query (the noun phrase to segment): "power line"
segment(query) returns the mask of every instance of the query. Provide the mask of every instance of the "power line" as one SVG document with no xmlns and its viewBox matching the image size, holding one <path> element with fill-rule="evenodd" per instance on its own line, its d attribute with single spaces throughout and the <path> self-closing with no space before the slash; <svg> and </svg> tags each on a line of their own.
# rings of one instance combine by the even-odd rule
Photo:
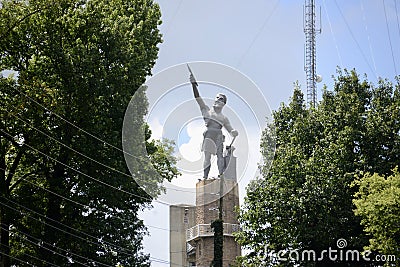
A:
<svg viewBox="0 0 400 267">
<path fill-rule="evenodd" d="M 61 195 L 55 192 L 32 182 L 25 178 L 22 178 L 24 181 L 47 192 L 52 194 L 63 199 L 81 207 L 86 209 L 90 209 L 91 207 L 82 203 L 78 202 L 67 197 Z M 149 225 L 143 223 L 144 226 L 155 229 L 167 231 L 172 232 L 180 232 L 177 230 L 172 230 L 156 226 Z M 132 221 L 127 219 L 122 218 L 119 216 L 115 215 L 112 217 L 114 217 L 122 221 L 124 221 L 130 223 L 136 223 Z M 110 215 L 109 213 L 99 210 L 96 209 L 96 211 L 105 215 Z M 6 169 L 0 168 L 0 170 L 4 170 Z"/>
<path fill-rule="evenodd" d="M 83 132 L 93 138 L 99 141 L 103 144 L 107 145 L 123 153 L 133 157 L 137 159 L 142 160 L 141 158 L 130 154 L 123 150 L 109 143 L 94 135 L 83 129 L 71 122 L 54 112 L 49 109 L 35 100 L 19 90 L 13 87 L 12 88 L 17 91 L 21 94 L 52 114 L 66 122 L 72 126 Z M 33 12 L 22 18 L 19 22 L 36 13 L 40 12 L 46 8 L 42 8 Z M 9 29 L 10 32 L 18 23 L 18 22 Z M 53 5 L 49 5 L 45 7 L 47 8 Z M 181 2 L 182 4 L 182 0 L 181 1 L 178 7 L 179 9 Z"/>
<path fill-rule="evenodd" d="M 72 123 L 55 113 L 51 111 L 47 108 L 24 94 L 26 96 L 25 97 L 29 98 L 45 109 L 58 117 L 62 119 L 71 125 L 75 127 L 92 137 L 103 143 L 121 151 L 125 153 L 127 152 L 123 151 L 117 147 L 111 145 L 103 140 L 100 139 L 81 128 Z M 120 173 L 125 175 L 127 174 L 123 173 L 109 166 L 96 161 L 96 163 L 100 164 L 105 167 L 110 168 L 112 170 Z M 150 257 L 153 261 L 160 262 L 168 264 L 169 262 L 164 260 L 151 257 Z M 44 153 L 32 147 L 31 148 L 37 151 L 47 157 L 53 159 L 51 160 L 55 160 Z M 67 198 L 64 197 L 64 198 L 77 204 L 84 205 L 77 202 L 75 202 L 71 199 Z M 82 156 L 86 157 L 87 156 L 75 150 L 74 151 L 74 152 L 79 154 Z M 44 188 L 41 188 L 48 191 L 61 197 L 61 196 L 51 191 Z M 80 172 L 72 167 L 66 166 L 75 171 Z M 178 10 L 182 2 L 182 0 L 180 2 L 177 10 Z M 15 259 L 23 263 L 26 263 L 16 258 Z M 113 187 L 107 184 L 104 184 L 109 187 L 114 188 Z M 53 138 L 55 141 L 62 144 L 62 143 Z M 162 204 L 166 204 L 165 203 L 158 201 L 156 201 Z M 10 135 L 4 131 L 2 132 L 10 136 Z M 49 137 L 48 135 L 43 132 L 41 132 Z M 56 162 L 63 164 L 61 162 L 57 161 Z M 27 255 L 34 258 L 36 258 L 33 256 Z M 9 256 L 13 259 L 15 257 Z M 49 263 L 48 263 L 54 266 L 56 265 Z M 91 160 L 95 160 L 89 157 Z M 29 265 L 34 266 L 34 265 L 29 264 Z M 150 199 L 148 200 L 152 200 L 154 199 Z M 71 149 L 73 148 L 68 147 Z M 127 176 L 132 177 L 128 175 L 127 175 Z M 3 254 L 1 251 L 0 253 Z M 81 173 L 81 174 L 85 175 L 82 173 Z M 2 203 L 0 203 L 0 204 L 4 204 Z M 37 130 L 39 129 L 34 129 Z M 140 197 L 142 196 L 137 196 Z M 151 227 L 153 226 L 148 226 Z"/>
<path fill-rule="evenodd" d="M 328 21 L 328 22 L 332 36 L 333 40 L 334 40 L 335 46 L 339 61 L 341 66 L 343 66 L 343 62 L 340 53 L 337 40 L 336 39 L 331 22 L 329 14 L 326 7 L 326 3 L 325 0 L 323 0 L 324 11 L 325 11 Z"/>
<path fill-rule="evenodd" d="M 367 23 L 366 14 L 365 16 L 365 11 L 364 7 L 363 2 L 364 1 L 360 0 L 361 9 L 363 14 L 363 18 L 365 25 L 365 30 L 367 34 L 368 41 L 369 47 L 370 52 L 373 63 L 374 68 L 375 72 L 377 72 L 376 63 L 375 64 L 374 54 L 372 50 L 372 47 L 369 33 Z"/>
<path fill-rule="evenodd" d="M 111 170 L 119 172 L 119 171 L 93 159 L 66 145 L 47 134 L 42 131 L 31 125 L 35 130 L 41 133 L 51 139 L 62 145 L 67 147 L 72 150 L 76 153 L 80 155 L 90 159 L 103 166 L 111 168 Z M 62 164 L 62 163 L 56 160 L 45 153 L 36 149 L 31 146 L 26 144 L 27 146 L 36 151 L 53 160 Z M 100 181 L 73 168 L 67 165 L 63 164 L 63 165 L 88 177 L 97 181 L 97 182 L 101 182 Z M 170 231 L 169 229 L 147 225 L 145 225 L 152 228 Z M 121 189 L 119 189 L 105 183 L 103 183 L 101 183 L 107 186 L 120 191 L 124 191 Z M 29 97 L 27 97 L 27 98 L 46 109 L 48 108 L 46 108 L 36 101 Z M 26 123 L 28 123 L 26 121 L 19 117 L 12 114 L 14 117 Z M 82 204 L 74 201 L 68 198 L 63 197 L 63 198 L 73 202 L 76 204 L 84 205 Z M 13 137 L 11 135 L 6 132 L 2 130 L 2 132 L 6 134 L 11 137 Z M 50 190 L 48 190 L 44 188 L 41 188 L 48 191 L 49 191 L 54 194 L 56 194 Z M 165 204 L 165 203 L 155 200 L 157 202 L 162 203 L 160 204 Z M 134 194 L 132 194 L 138 197 L 142 197 Z M 51 112 L 57 116 L 58 114 Z M 159 259 L 153 258 L 157 261 Z M 61 197 L 63 196 L 61 196 L 57 194 L 57 195 Z M 132 195 L 131 193 L 127 192 L 128 193 Z M 125 175 L 127 174 L 121 173 Z M 132 176 L 126 175 L 130 177 Z M 80 129 L 82 128 L 77 127 Z M 37 186 L 39 185 L 34 185 Z"/>
<path fill-rule="evenodd" d="M 258 38 L 260 34 L 261 34 L 265 27 L 268 23 L 272 16 L 275 12 L 279 5 L 280 1 L 281 0 L 278 0 L 270 13 L 266 18 L 256 34 L 250 43 L 248 47 L 243 54 L 238 63 L 237 66 L 240 66 L 242 63 L 244 59 L 244 58 L 250 50 Z"/>
<path fill-rule="evenodd" d="M 102 246 L 104 244 L 121 250 L 117 251 L 129 256 L 135 256 L 134 254 L 123 252 L 126 251 L 130 251 L 127 249 L 107 241 L 102 240 L 102 243 L 91 241 L 81 236 L 82 235 L 93 239 L 98 240 L 98 237 L 93 236 L 82 231 L 71 227 L 63 223 L 57 221 L 31 209 L 23 205 L 9 199 L 5 199 L 4 197 L 0 196 L 0 197 L 13 204 L 23 208 L 24 209 L 39 216 L 54 222 L 70 230 L 72 230 L 80 234 L 78 235 L 70 233 L 56 226 L 49 224 L 19 210 L 11 206 L 4 203 L 5 202 L 0 202 L 0 204 L 19 213 L 51 227 L 57 230 L 73 237 L 95 245 Z M 164 260 L 152 257 L 149 257 L 157 260 L 164 261 Z M 65 250 L 57 246 L 52 246 L 61 250 Z M 87 259 L 89 259 L 77 254 L 80 257 Z M 22 231 L 16 230 L 20 233 Z"/>
<path fill-rule="evenodd" d="M 118 252 L 120 252 L 124 254 L 129 256 L 136 257 L 136 255 L 129 253 L 123 251 L 130 251 L 127 249 L 107 241 L 102 240 L 102 243 L 91 241 L 79 235 L 70 233 L 60 228 L 40 220 L 19 210 L 4 203 L 0 202 L 0 204 L 7 207 L 8 208 L 27 216 L 28 217 L 40 222 L 41 223 L 50 226 L 50 227 L 63 233 L 83 241 L 86 243 L 90 243 L 97 246 L 101 246 L 106 245 L 120 249 Z M 37 215 L 41 217 L 49 220 L 55 223 L 68 229 L 76 232 L 84 236 L 88 237 L 92 239 L 98 240 L 98 237 L 93 236 L 82 231 L 78 230 L 74 228 L 57 221 L 31 209 L 24 206 L 13 201 L 8 199 L 8 202 L 12 202 L 12 203 L 21 207 L 28 211 Z M 4 198 L 2 197 L 0 196 L 0 198 Z"/>
<path fill-rule="evenodd" d="M 132 177 L 132 176 L 125 173 L 108 165 L 98 161 L 97 160 L 78 151 L 70 146 L 66 145 L 60 141 L 59 141 L 53 137 L 41 130 L 37 128 L 30 123 L 26 121 L 20 117 L 11 112 L 8 114 L 10 114 L 15 118 L 30 126 L 31 128 L 45 136 L 59 144 L 67 148 L 77 154 L 96 163 L 117 173 L 128 177 Z"/>
<path fill-rule="evenodd" d="M 13 256 L 7 254 L 1 251 L 0 250 L 0 254 L 13 259 L 17 261 L 25 264 L 31 266 L 36 267 L 35 265 L 31 264 L 28 262 L 26 262 L 20 259 Z"/>
<path fill-rule="evenodd" d="M 6 207 L 35 220 L 47 225 L 55 229 L 73 237 L 83 240 L 85 242 L 91 243 L 98 246 L 107 245 L 114 248 L 119 249 L 115 252 L 126 255 L 135 257 L 136 255 L 129 253 L 123 251 L 130 251 L 127 249 L 112 243 L 103 240 L 102 243 L 91 241 L 82 237 L 83 236 L 73 234 L 66 231 L 53 225 L 49 224 L 23 212 L 13 207 L 8 205 L 3 202 L 0 202 L 0 205 L 6 206 Z M 58 224 L 83 235 L 97 240 L 98 238 L 76 229 L 62 223 L 54 220 L 48 217 L 30 209 L 18 203 L 11 200 L 7 199 L 7 201 L 19 206 L 33 213 L 57 223 Z M 148 257 L 153 261 L 160 263 L 170 264 L 169 261 L 153 257 Z M 57 246 L 52 246 L 62 250 L 64 250 Z M 178 266 L 182 265 L 172 264 Z M 5 198 L 3 197 L 0 196 L 0 198 Z M 85 259 L 92 260 L 87 258 Z M 80 256 L 84 258 L 86 257 Z"/>
<path fill-rule="evenodd" d="M 388 21 L 386 9 L 385 0 L 382 0 L 383 6 L 385 17 L 386 25 L 389 41 L 391 52 L 393 62 L 395 73 L 395 75 L 397 75 L 397 71 L 396 64 L 394 57 L 393 49 L 392 44 Z"/>
<path fill-rule="evenodd" d="M 376 72 L 374 72 L 374 71 L 369 63 L 369 62 L 366 57 L 360 45 L 354 35 L 339 5 L 338 5 L 336 0 L 334 0 L 336 6 L 339 11 L 340 14 L 343 19 L 348 30 L 353 40 L 356 44 L 358 49 L 363 57 L 364 60 L 367 64 L 370 70 L 375 76 L 377 78 L 378 78 Z"/>
<path fill-rule="evenodd" d="M 6 231 L 11 232 L 15 234 L 17 232 L 33 240 L 37 240 L 37 243 L 28 239 L 24 239 L 20 238 L 19 240 L 26 241 L 34 245 L 44 249 L 58 255 L 67 259 L 72 259 L 72 256 L 75 256 L 82 259 L 104 266 L 111 266 L 97 261 L 66 250 L 58 246 L 53 245 L 43 241 L 40 239 L 26 233 L 19 230 L 14 229 L 11 231 L 8 229 L 3 228 L 5 227 L 0 227 Z M 56 251 L 44 246 L 41 244 L 45 244 L 60 250 L 68 254 L 65 255 L 61 254 Z M 52 265 L 57 267 L 58 266 L 48 262 L 30 255 L 27 256 L 33 257 L 36 259 Z M 88 266 L 85 264 L 74 260 L 74 263 L 77 263 L 84 266 Z M 66 255 L 70 254 L 71 256 L 71 257 Z"/>
<path fill-rule="evenodd" d="M 31 148 L 47 157 L 60 163 L 67 167 L 99 182 L 102 182 L 98 180 L 73 168 L 56 160 L 42 152 L 26 144 L 24 144 Z M 90 242 L 99 245 L 103 245 L 101 244 L 96 242 L 92 242 L 81 238 L 82 237 L 67 232 L 59 228 L 52 225 L 45 223 L 47 222 L 41 222 L 49 226 L 63 232 L 69 235 L 74 237 L 79 238 L 87 242 Z M 37 214 L 42 217 L 52 220 L 52 219 L 46 216 L 32 210 L 20 204 L 13 201 L 10 201 L 17 205 L 21 206 L 26 209 L 32 212 Z M 83 232 L 70 227 L 60 222 L 54 221 L 61 225 L 70 229 L 91 237 L 96 239 L 96 237 L 91 236 Z M 140 197 L 142 197 L 114 187 L 105 183 L 104 184 L 114 189 L 133 195 Z M 169 264 L 169 262 L 161 259 L 150 257 L 154 261 L 162 263 Z M 103 242 L 106 244 L 112 246 L 117 247 L 123 250 L 127 250 L 126 249 L 115 245 L 116 244 L 109 243 L 105 241 Z M 1 205 L 7 206 L 7 207 L 23 214 L 22 212 L 15 209 L 5 204 L 0 202 Z M 164 228 L 146 225 L 144 226 L 146 226 L 169 231 L 169 230 Z M 0 128 L 1 131 L 11 137 L 12 137 L 10 134 L 1 129 Z M 31 216 L 27 215 L 27 216 L 36 220 L 39 220 Z M 127 255 L 134 256 L 134 255 L 121 252 Z M 158 201 L 156 201 L 162 204 L 166 204 L 165 203 Z M 81 204 L 77 202 L 73 203 L 79 204 Z M 55 193 L 49 190 L 47 190 L 53 193 Z M 63 196 L 59 195 L 57 195 L 61 197 Z M 67 198 L 68 200 L 73 201 L 71 200 Z"/>
<path fill-rule="evenodd" d="M 41 154 L 49 159 L 54 161 L 76 172 L 93 180 L 101 184 L 109 187 L 110 188 L 126 194 L 132 196 L 143 199 L 143 200 L 152 201 L 153 199 L 141 196 L 127 191 L 114 186 L 102 181 L 82 172 L 82 171 L 76 169 L 56 159 L 37 149 L 25 143 L 24 145 L 25 145 L 30 148 Z M 2 129 L 0 129 L 0 131 L 12 138 L 13 138 L 13 136 L 7 132 Z M 157 200 L 153 200 L 160 203 L 160 204 L 169 205 L 165 203 Z"/>
<path fill-rule="evenodd" d="M 71 258 L 73 257 L 69 257 L 65 255 L 63 255 L 57 252 L 39 244 L 34 242 L 27 239 L 21 239 L 20 237 L 19 241 L 27 241 L 27 242 L 44 249 L 51 252 L 68 260 L 73 260 L 73 264 L 74 263 L 76 263 L 83 266 L 87 266 L 87 265 L 78 261 L 76 261 Z M 56 267 L 58 266 L 54 264 L 44 260 L 38 258 L 34 256 L 23 253 L 26 255 L 30 257 L 40 261 L 44 263 L 49 264 L 52 266 L 56 266 Z M 86 258 L 87 259 L 93 262 L 100 263 L 93 260 Z M 34 237 L 27 235 L 26 235 L 27 237 L 34 238 Z M 52 246 L 60 249 L 62 249 L 56 246 Z M 73 254 L 75 253 L 68 252 L 68 253 Z M 106 265 L 102 264 L 104 266 L 108 266 L 110 265 Z M 19 231 L 18 231 L 16 232 L 23 233 Z M 44 243 L 48 244 L 49 243 L 43 242 Z M 13 232 L 14 234 L 16 233 L 14 232 Z M 18 234 L 17 236 L 19 237 Z M 75 255 L 77 255 L 76 253 Z M 82 257 L 81 255 L 80 257 Z"/>
<path fill-rule="evenodd" d="M 113 148 L 123 153 L 138 159 L 138 157 L 136 156 L 126 152 L 120 148 L 115 146 L 87 131 L 71 122 L 55 112 L 49 109 L 37 101 L 20 90 L 16 88 L 12 87 L 12 89 L 17 92 L 36 104 L 51 114 L 54 115 L 63 121 L 77 129 L 82 132 L 98 141 L 103 144 Z"/>
<path fill-rule="evenodd" d="M 399 34 L 399 38 L 400 36 L 400 26 L 398 13 L 397 6 L 397 0 L 394 0 L 395 8 L 396 17 L 398 30 Z"/>
<path fill-rule="evenodd" d="M 26 121 L 20 117 L 10 112 L 11 115 L 19 120 L 20 120 L 26 124 L 30 125 L 31 128 L 37 131 L 43 135 L 74 152 L 81 156 L 82 156 L 96 163 L 113 171 L 123 175 L 127 177 L 133 178 L 132 176 L 127 174 L 108 165 L 98 161 L 89 156 L 86 155 L 78 151 L 70 146 L 66 145 L 43 131 L 37 128 L 30 123 Z M 166 188 L 169 190 L 181 192 L 192 193 L 192 191 L 185 190 L 181 189 L 171 188 Z M 148 160 L 150 159 L 145 159 L 132 155 L 131 154 L 124 151 L 123 150 L 124 153 L 133 157 L 139 160 Z M 144 181 L 144 179 L 141 179 L 141 183 L 153 185 L 151 183 Z M 32 101 L 37 104 L 39 104 L 37 102 L 32 99 L 28 97 L 28 99 Z M 100 139 L 103 143 L 107 143 L 104 140 Z M 163 203 L 158 201 L 155 198 L 154 201 L 161 203 Z M 20 90 L 16 89 L 17 90 L 21 93 L 23 94 Z M 58 115 L 55 113 L 51 113 L 56 115 Z"/>
<path fill-rule="evenodd" d="M 32 258 L 41 262 L 44 263 L 57 267 L 58 267 L 58 266 L 44 260 L 36 257 L 32 255 L 25 253 L 18 253 L 24 255 L 28 257 Z M 10 250 L 10 246 L 7 246 L 3 244 L 0 245 L 0 246 L 9 248 Z M 3 254 L 3 255 L 7 255 L 8 257 L 12 257 L 11 256 L 7 254 Z M 0 227 L 2 228 L 4 229 L 4 227 Z M 6 230 L 6 229 L 4 230 L 8 231 L 10 230 Z"/>
<path fill-rule="evenodd" d="M 139 197 L 144 198 L 144 197 L 128 192 L 122 189 L 117 188 L 92 177 L 73 168 L 53 158 L 39 150 L 27 144 L 26 145 L 32 149 L 49 158 L 63 165 L 64 166 L 92 179 L 111 188 L 118 190 L 125 193 Z M 81 237 L 67 232 L 57 227 L 50 225 L 45 222 L 42 222 L 48 225 L 53 228 L 57 229 L 65 233 L 70 235 L 81 239 L 88 242 L 87 240 Z M 154 261 L 160 263 L 169 264 L 169 262 L 161 259 L 150 257 Z M 45 218 L 51 219 L 46 216 L 31 210 L 28 208 L 15 202 L 14 203 L 27 209 Z M 171 230 L 159 227 L 142 224 L 146 226 L 153 228 L 162 230 L 171 231 Z M 77 230 L 59 222 L 55 221 L 59 224 L 76 231 Z M 12 138 L 14 138 L 10 134 L 6 132 L 2 129 L 0 129 L 2 132 Z M 21 213 L 21 212 L 3 203 L 0 203 L 1 204 L 6 206 L 16 211 Z M 165 205 L 169 205 L 160 201 L 154 200 L 155 201 Z M 109 246 L 117 246 L 109 242 Z M 101 244 L 94 242 L 90 242 L 98 245 L 102 245 Z M 36 220 L 38 220 L 32 216 L 26 215 Z M 87 235 L 87 234 L 81 231 L 78 231 L 80 233 Z M 77 202 L 73 203 L 80 205 L 84 205 Z M 125 248 L 119 247 L 121 249 L 125 250 Z M 49 190 L 47 190 L 55 194 L 57 194 Z M 132 255 L 125 253 L 123 252 L 123 254 Z M 91 236 L 93 238 L 97 238 L 92 236 Z M 74 201 L 69 199 L 67 200 Z"/>
<path fill-rule="evenodd" d="M 180 0 L 180 1 L 176 9 L 175 10 L 171 20 L 169 22 L 164 34 L 167 35 L 168 35 L 169 29 L 170 29 L 172 24 L 175 19 L 176 15 L 177 15 L 179 10 L 180 10 L 183 0 Z"/>
<path fill-rule="evenodd" d="M 13 87 L 12 88 L 17 91 L 21 94 L 43 108 L 44 109 L 74 127 L 80 131 L 81 131 L 93 138 L 99 141 L 103 144 L 107 145 L 121 152 L 130 156 L 135 157 L 135 156 L 130 154 L 115 146 L 105 141 L 94 135 L 83 129 L 54 112 L 38 102 L 24 93 L 17 89 Z M 8 34 L 8 32 L 12 30 L 18 23 L 24 20 L 28 17 L 36 13 L 43 11 L 46 8 L 41 8 L 29 14 L 24 17 L 9 29 L 6 33 Z M 47 8 L 52 6 L 54 5 L 49 5 L 45 7 Z"/>
<path fill-rule="evenodd" d="M 28 147 L 34 150 L 48 158 L 56 162 L 61 164 L 66 167 L 102 184 L 111 188 L 143 199 L 157 202 L 161 204 L 167 205 L 169 204 L 156 200 L 157 199 L 146 198 L 115 187 L 99 180 L 76 169 L 55 159 L 43 152 L 27 144 L 24 144 Z M 124 151 L 119 148 L 112 145 L 70 122 L 61 116 L 47 108 L 32 98 L 28 96 L 19 90 L 15 89 L 16 90 L 27 98 L 43 108 L 52 114 L 73 126 L 104 144 L 108 145 L 115 149 L 127 154 L 131 155 Z M 97 161 L 74 149 L 66 145 L 47 134 L 42 131 L 31 125 L 35 130 L 48 137 L 60 144 L 70 149 L 76 153 L 87 158 L 92 160 L 101 165 L 105 167 L 111 168 L 111 170 L 121 172 L 109 166 Z M 166 260 L 150 257 L 152 261 L 160 263 L 169 264 L 170 262 Z M 165 228 L 142 224 L 145 226 L 156 229 L 168 231 L 172 231 Z M 63 231 L 63 230 L 52 225 L 49 226 L 57 229 L 65 233 L 73 236 L 82 239 L 82 237 Z M 0 129 L 2 132 L 12 138 L 14 138 L 12 135 L 2 129 Z M 15 117 L 26 123 L 28 123 L 17 115 L 11 114 Z M 177 191 L 191 192 L 192 191 L 173 189 L 175 188 L 169 188 L 169 189 Z M 73 202 L 79 205 L 84 205 L 67 198 L 63 197 L 63 198 Z M 71 229 L 76 230 L 64 224 L 56 222 Z M 48 191 L 61 197 L 61 196 L 49 190 L 41 188 Z M 47 218 L 46 216 L 39 213 L 36 213 L 40 216 Z M 6 206 L 19 212 L 21 212 L 7 205 Z M 30 217 L 37 220 L 37 219 L 33 217 L 28 215 Z M 111 242 L 109 245 L 114 246 Z M 87 234 L 80 231 L 77 231 L 85 234 Z M 124 248 L 120 247 L 121 249 L 125 250 Z M 5 205 L 4 203 L 0 203 L 1 204 Z M 132 177 L 126 174 L 125 175 Z M 46 224 L 48 223 L 42 222 Z"/>
</svg>

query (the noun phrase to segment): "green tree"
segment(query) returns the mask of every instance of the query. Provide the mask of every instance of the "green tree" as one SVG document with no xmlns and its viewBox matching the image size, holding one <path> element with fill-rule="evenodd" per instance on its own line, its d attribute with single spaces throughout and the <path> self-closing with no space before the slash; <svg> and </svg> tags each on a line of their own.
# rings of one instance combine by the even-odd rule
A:
<svg viewBox="0 0 400 267">
<path fill-rule="evenodd" d="M 301 252 L 297 260 L 279 261 L 271 256 L 271 251 L 287 250 L 315 250 L 317 258 L 322 251 L 330 247 L 337 248 L 336 241 L 341 238 L 347 239 L 347 249 L 362 249 L 368 241 L 360 224 L 360 218 L 354 215 L 352 199 L 357 189 L 349 186 L 354 180 L 354 175 L 364 171 L 376 172 L 382 175 L 390 174 L 392 169 L 400 163 L 398 155 L 400 126 L 398 121 L 399 103 L 399 84 L 394 88 L 392 84 L 381 80 L 377 87 L 359 78 L 355 71 L 339 71 L 332 91 L 324 90 L 322 100 L 316 108 L 307 109 L 300 89 L 296 87 L 289 105 L 282 105 L 273 115 L 274 123 L 263 132 L 261 149 L 267 163 L 271 156 L 272 134 L 276 134 L 276 150 L 271 167 L 267 164 L 262 169 L 263 178 L 250 185 L 239 218 L 244 230 L 238 234 L 237 238 L 244 248 L 250 250 L 250 254 L 240 259 L 243 266 L 253 266 L 292 265 L 296 263 L 305 266 L 348 266 L 348 262 L 332 261 L 326 256 L 324 261 L 302 260 Z M 351 262 L 352 266 L 361 265 L 369 265 L 364 262 Z M 290 259 L 287 253 L 284 258 Z M 378 123 L 384 127 L 376 127 Z"/>
<path fill-rule="evenodd" d="M 400 259 L 400 208 L 400 173 L 396 167 L 393 174 L 386 178 L 377 174 L 366 174 L 353 183 L 359 187 L 359 191 L 356 193 L 353 201 L 356 207 L 355 214 L 361 217 L 361 224 L 364 225 L 364 229 L 370 238 L 369 243 L 366 249 L 379 252 L 384 255 L 394 255 Z"/>
<path fill-rule="evenodd" d="M 0 200 L 1 242 L 0 252 L 3 266 L 19 265 L 21 260 L 39 266 L 68 266 L 73 263 L 99 266 L 120 264 L 126 266 L 149 266 L 149 257 L 141 252 L 142 246 L 141 241 L 147 230 L 138 216 L 139 210 L 149 207 L 152 199 L 135 182 L 126 166 L 121 144 L 124 113 L 132 96 L 150 73 L 156 59 L 161 36 L 157 28 L 160 23 L 160 9 L 152 0 L 60 0 L 16 1 L 7 0 L 1 1 L 0 16 L 0 69 L 17 71 L 17 78 L 0 78 L 1 120 Z M 153 174 L 149 159 L 155 160 L 155 169 L 162 175 L 155 175 L 151 181 L 156 187 L 165 179 L 172 179 L 177 173 L 168 143 L 153 143 L 148 140 L 149 135 L 137 133 L 137 143 L 147 144 L 150 156 L 136 157 L 138 173 L 148 175 Z M 144 129 L 143 117 L 148 110 L 145 95 L 141 95 L 142 104 L 135 112 L 133 119 L 140 129 Z"/>
</svg>

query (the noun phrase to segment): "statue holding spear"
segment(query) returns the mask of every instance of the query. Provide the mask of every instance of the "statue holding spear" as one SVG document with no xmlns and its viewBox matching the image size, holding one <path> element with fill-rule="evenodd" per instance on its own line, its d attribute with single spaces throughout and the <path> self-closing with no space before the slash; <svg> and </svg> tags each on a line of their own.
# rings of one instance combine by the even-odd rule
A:
<svg viewBox="0 0 400 267">
<path fill-rule="evenodd" d="M 228 148 L 229 150 L 233 142 L 238 135 L 238 131 L 233 129 L 227 117 L 222 114 L 222 110 L 227 102 L 227 96 L 221 93 L 218 93 L 215 98 L 212 108 L 206 105 L 204 101 L 199 94 L 197 82 L 188 64 L 187 66 L 190 73 L 190 81 L 192 85 L 194 96 L 200 108 L 205 123 L 206 129 L 203 135 L 204 137 L 202 146 L 202 150 L 204 153 L 205 158 L 203 163 L 204 173 L 203 178 L 207 180 L 211 166 L 211 155 L 217 155 L 217 164 L 220 177 L 226 168 L 225 160 L 223 156 L 223 148 L 224 136 L 222 132 L 222 126 L 230 133 L 233 138 L 232 143 Z"/>
</svg>

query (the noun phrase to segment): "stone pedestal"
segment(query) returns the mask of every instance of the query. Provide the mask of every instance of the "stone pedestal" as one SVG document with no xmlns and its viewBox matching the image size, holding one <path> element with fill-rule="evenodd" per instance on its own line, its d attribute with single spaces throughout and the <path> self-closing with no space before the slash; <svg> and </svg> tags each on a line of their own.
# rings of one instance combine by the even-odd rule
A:
<svg viewBox="0 0 400 267">
<path fill-rule="evenodd" d="M 214 257 L 214 234 L 210 224 L 219 217 L 219 193 L 221 186 L 221 179 L 209 179 L 200 181 L 196 185 L 196 225 L 199 229 L 198 238 L 194 239 L 193 245 L 196 247 L 196 266 L 200 267 L 209 267 Z M 240 247 L 234 239 L 232 233 L 239 230 L 236 210 L 239 206 L 239 202 L 238 187 L 235 180 L 231 179 L 223 179 L 222 193 L 223 197 L 223 212 L 222 217 L 224 224 L 224 248 L 223 267 L 229 267 L 230 264 L 234 264 L 237 256 L 240 256 Z"/>
<path fill-rule="evenodd" d="M 235 264 L 236 257 L 241 255 L 241 249 L 233 237 L 233 233 L 239 230 L 236 210 L 239 206 L 239 195 L 236 174 L 236 159 L 233 155 L 227 163 L 227 168 L 224 174 L 224 179 L 214 178 L 199 181 L 196 185 L 196 206 L 189 206 L 179 205 L 170 207 L 170 257 L 171 267 L 175 267 L 176 265 L 185 266 L 210 267 L 214 257 L 214 233 L 210 223 L 219 218 L 219 212 L 220 198 L 222 195 L 222 213 L 224 238 L 223 249 L 223 267 L 228 267 Z"/>
</svg>

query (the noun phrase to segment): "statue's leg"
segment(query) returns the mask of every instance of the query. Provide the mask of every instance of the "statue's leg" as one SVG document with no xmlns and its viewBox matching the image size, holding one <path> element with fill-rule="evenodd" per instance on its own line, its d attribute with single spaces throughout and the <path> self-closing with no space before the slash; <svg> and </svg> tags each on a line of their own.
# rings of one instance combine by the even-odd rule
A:
<svg viewBox="0 0 400 267">
<path fill-rule="evenodd" d="M 204 168 L 204 179 L 207 179 L 210 171 L 211 165 L 211 153 L 207 151 L 204 151 L 204 153 L 205 157 L 203 166 Z"/>
</svg>

